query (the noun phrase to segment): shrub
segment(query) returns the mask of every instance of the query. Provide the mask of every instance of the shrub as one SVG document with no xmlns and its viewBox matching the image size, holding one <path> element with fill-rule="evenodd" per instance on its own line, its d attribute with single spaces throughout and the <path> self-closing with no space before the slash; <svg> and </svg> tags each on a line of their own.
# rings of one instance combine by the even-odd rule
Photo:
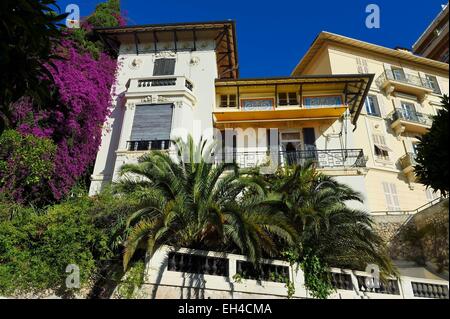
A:
<svg viewBox="0 0 450 319">
<path fill-rule="evenodd" d="M 51 139 L 38 137 L 30 134 L 20 133 L 13 130 L 6 130 L 0 137 L 0 192 L 5 197 L 18 202 L 27 202 L 32 203 L 39 202 L 46 195 L 45 187 L 53 174 L 55 153 L 56 147 Z"/>
<path fill-rule="evenodd" d="M 12 209 L 11 205 L 1 205 L 0 224 L 0 294 L 15 295 L 25 292 L 29 293 L 49 289 L 65 291 L 66 267 L 70 264 L 76 264 L 80 270 L 80 282 L 81 286 L 85 285 L 92 277 L 96 273 L 98 262 L 110 257 L 110 251 L 107 246 L 108 237 L 104 231 L 94 225 L 90 210 L 95 203 L 88 198 L 82 197 L 69 200 L 61 204 L 49 207 L 46 211 L 42 211 L 27 207 L 20 207 L 12 219 L 8 212 Z"/>
</svg>

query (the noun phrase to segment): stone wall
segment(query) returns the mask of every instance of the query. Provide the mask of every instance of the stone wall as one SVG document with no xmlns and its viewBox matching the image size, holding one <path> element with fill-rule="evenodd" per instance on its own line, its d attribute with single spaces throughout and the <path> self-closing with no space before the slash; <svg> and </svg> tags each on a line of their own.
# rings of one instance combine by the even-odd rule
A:
<svg viewBox="0 0 450 319">
<path fill-rule="evenodd" d="M 448 199 L 447 199 L 414 215 L 390 215 L 374 216 L 375 227 L 387 244 L 392 258 L 396 260 L 402 260 L 413 261 L 420 265 L 434 266 L 436 271 L 442 273 L 448 272 L 449 258 L 449 212 Z"/>
</svg>

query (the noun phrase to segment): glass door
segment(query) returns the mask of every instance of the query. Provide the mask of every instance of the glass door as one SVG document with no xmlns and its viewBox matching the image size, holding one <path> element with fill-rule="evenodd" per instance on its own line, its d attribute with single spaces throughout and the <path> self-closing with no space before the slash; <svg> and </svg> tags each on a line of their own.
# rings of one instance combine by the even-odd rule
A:
<svg viewBox="0 0 450 319">
<path fill-rule="evenodd" d="M 301 138 L 299 129 L 294 131 L 286 131 L 280 133 L 280 143 L 282 158 L 283 163 L 288 165 L 301 164 Z"/>
<path fill-rule="evenodd" d="M 414 104 L 407 102 L 401 102 L 401 108 L 403 117 L 407 120 L 414 121 L 418 122 L 416 121 L 418 120 L 417 117 Z"/>
<path fill-rule="evenodd" d="M 406 77 L 404 72 L 402 68 L 391 67 L 393 75 L 393 76 L 395 80 L 404 81 L 405 81 Z"/>
</svg>

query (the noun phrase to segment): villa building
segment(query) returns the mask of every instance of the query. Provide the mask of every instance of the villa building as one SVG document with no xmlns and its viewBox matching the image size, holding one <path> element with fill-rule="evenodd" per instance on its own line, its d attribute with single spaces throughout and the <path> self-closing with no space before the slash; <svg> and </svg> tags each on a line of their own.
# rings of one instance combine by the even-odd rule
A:
<svg viewBox="0 0 450 319">
<path fill-rule="evenodd" d="M 120 66 L 115 98 L 116 104 L 104 129 L 102 144 L 97 156 L 90 193 L 95 194 L 105 185 L 118 178 L 118 171 L 124 163 L 135 162 L 145 152 L 161 149 L 172 150 L 171 140 L 191 134 L 198 140 L 200 136 L 225 142 L 217 149 L 216 160 L 234 161 L 242 167 L 261 165 L 283 165 L 313 160 L 322 171 L 362 192 L 365 196 L 364 209 L 370 212 L 403 211 L 414 210 L 439 196 L 416 182 L 413 168 L 417 139 L 431 127 L 431 115 L 436 114 L 442 94 L 449 94 L 448 64 L 418 56 L 403 50 L 395 50 L 325 32 L 321 32 L 289 77 L 245 79 L 239 77 L 237 46 L 234 21 L 217 22 L 137 26 L 97 29 L 98 35 L 117 51 Z"/>
<path fill-rule="evenodd" d="M 439 13 L 423 33 L 413 45 L 413 53 L 424 57 L 448 63 L 449 61 L 449 9 L 448 4 L 442 6 L 442 9 Z"/>
<path fill-rule="evenodd" d="M 119 67 L 111 114 L 104 126 L 101 146 L 98 152 L 89 193 L 93 196 L 109 183 L 118 179 L 121 166 L 126 163 L 135 163 L 143 154 L 156 150 L 175 151 L 174 139 L 192 135 L 197 142 L 202 137 L 216 142 L 215 160 L 236 162 L 240 167 L 262 166 L 260 171 L 271 174 L 279 165 L 300 164 L 313 160 L 320 171 L 361 192 L 365 203 L 348 202 L 350 206 L 363 209 L 373 215 L 375 221 L 387 242 L 395 242 L 402 226 L 408 222 L 423 226 L 433 216 L 449 216 L 444 201 L 410 219 L 408 215 L 419 212 L 424 204 L 440 202 L 440 196 L 416 182 L 413 166 L 418 138 L 432 126 L 432 118 L 439 108 L 442 95 L 449 92 L 449 64 L 416 55 L 404 50 L 395 50 L 326 32 L 321 32 L 289 77 L 240 79 L 235 24 L 231 20 L 216 22 L 134 26 L 96 29 L 97 35 L 118 54 Z M 245 257 L 236 255 L 216 256 L 214 252 L 186 251 L 171 252 L 171 247 L 165 247 L 146 264 L 147 274 L 144 292 L 159 291 L 153 298 L 180 297 L 190 298 L 191 288 L 204 293 L 203 297 L 284 297 L 285 283 L 250 280 L 229 288 L 237 268 L 245 264 Z M 416 265 L 411 265 L 399 255 L 392 257 L 407 263 L 400 268 L 401 281 L 393 278 L 387 286 L 374 291 L 365 286 L 367 273 L 332 268 L 333 285 L 337 288 L 335 298 L 448 298 L 448 281 Z M 207 274 L 195 274 L 176 264 L 187 255 L 223 267 Z M 301 273 L 288 275 L 298 286 L 294 297 L 309 298 L 308 292 L 303 287 Z M 286 272 L 288 268 L 284 261 L 266 261 L 276 271 Z M 200 291 L 194 282 L 186 283 L 186 278 L 196 278 L 205 285 Z M 186 287 L 190 287 L 188 295 L 183 295 Z M 437 250 L 429 247 L 426 253 Z"/>
</svg>

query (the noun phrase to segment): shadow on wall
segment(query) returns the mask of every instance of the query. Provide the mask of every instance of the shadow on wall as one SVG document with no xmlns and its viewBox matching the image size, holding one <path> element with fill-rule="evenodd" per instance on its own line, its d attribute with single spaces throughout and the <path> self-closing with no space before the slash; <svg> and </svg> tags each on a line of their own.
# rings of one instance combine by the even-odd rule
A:
<svg viewBox="0 0 450 319">
<path fill-rule="evenodd" d="M 208 299 L 212 297 L 205 295 L 206 287 L 206 281 L 202 274 L 196 274 L 184 273 L 183 278 L 182 287 L 177 288 L 173 287 L 174 288 L 170 294 L 170 296 L 163 296 L 171 298 L 185 299 Z M 159 267 L 155 282 L 151 284 L 151 291 L 149 297 L 152 299 L 157 299 L 162 297 L 158 295 L 158 290 L 165 286 L 161 284 L 163 276 L 167 271 L 169 262 L 169 254 L 165 254 L 162 262 Z M 229 285 L 230 289 L 231 296 L 233 296 L 234 288 L 234 283 L 230 281 L 228 277 L 224 277 Z M 147 255 L 145 264 L 149 266 L 150 260 Z M 226 254 L 224 252 L 222 258 L 226 258 Z M 164 293 L 163 294 L 167 293 L 167 289 Z M 174 252 L 178 251 L 176 248 Z M 144 288 L 145 291 L 145 285 Z"/>
<path fill-rule="evenodd" d="M 434 272 L 448 276 L 449 264 L 449 200 L 445 199 L 437 204 L 418 213 L 407 220 L 398 229 L 388 241 L 388 244 L 392 258 L 398 260 L 415 261 L 418 265 L 431 267 Z"/>
</svg>

